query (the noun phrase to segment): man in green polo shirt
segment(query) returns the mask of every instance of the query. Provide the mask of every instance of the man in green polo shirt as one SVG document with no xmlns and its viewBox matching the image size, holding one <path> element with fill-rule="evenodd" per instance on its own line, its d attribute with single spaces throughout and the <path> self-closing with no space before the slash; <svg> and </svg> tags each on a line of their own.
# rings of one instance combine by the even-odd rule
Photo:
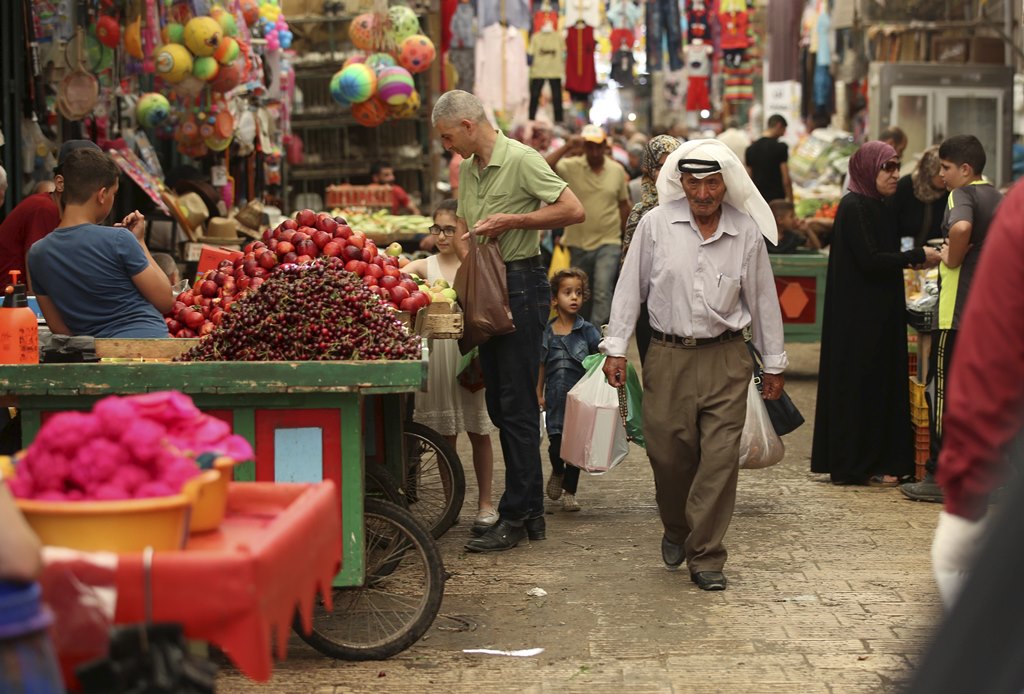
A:
<svg viewBox="0 0 1024 694">
<path fill-rule="evenodd" d="M 540 455 L 539 404 L 536 396 L 542 332 L 550 310 L 550 291 L 539 250 L 539 231 L 582 222 L 586 216 L 579 201 L 536 151 L 495 131 L 489 124 L 479 98 L 456 89 L 440 96 L 433 110 L 432 121 L 446 150 L 461 154 L 455 248 L 460 259 L 464 258 L 472 241 L 491 242 L 497 238 L 505 264 L 510 307 L 516 329 L 512 334 L 494 337 L 480 347 L 480 359 L 484 377 L 488 414 L 498 430 L 505 467 L 505 490 L 498 507 L 500 519 L 494 526 L 472 526 L 471 531 L 476 537 L 465 546 L 472 552 L 502 551 L 516 546 L 525 536 L 532 540 L 544 539 L 543 472 Z"/>
</svg>

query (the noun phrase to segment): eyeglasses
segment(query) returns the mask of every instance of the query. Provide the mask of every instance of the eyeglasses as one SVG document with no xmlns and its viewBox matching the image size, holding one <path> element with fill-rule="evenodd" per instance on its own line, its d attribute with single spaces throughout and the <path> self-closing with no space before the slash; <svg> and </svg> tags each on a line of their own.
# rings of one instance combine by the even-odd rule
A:
<svg viewBox="0 0 1024 694">
<path fill-rule="evenodd" d="M 429 227 L 429 231 L 431 235 L 438 236 L 442 234 L 445 236 L 450 237 L 454 235 L 456 231 L 456 227 L 452 226 L 448 226 L 442 227 L 437 225 L 433 225 Z"/>
<path fill-rule="evenodd" d="M 890 173 L 898 172 L 901 168 L 901 161 L 888 161 L 881 166 L 881 171 L 885 172 Z"/>
</svg>

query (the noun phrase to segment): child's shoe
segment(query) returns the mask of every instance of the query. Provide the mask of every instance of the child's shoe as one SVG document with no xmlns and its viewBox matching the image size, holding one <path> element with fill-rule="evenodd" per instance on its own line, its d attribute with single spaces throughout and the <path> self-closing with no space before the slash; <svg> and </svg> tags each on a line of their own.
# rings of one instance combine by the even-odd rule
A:
<svg viewBox="0 0 1024 694">
<path fill-rule="evenodd" d="M 577 512 L 581 510 L 581 508 L 575 497 L 575 495 L 564 491 L 561 498 L 562 504 L 562 510 L 566 512 Z"/>
<path fill-rule="evenodd" d="M 561 498 L 563 493 L 562 486 L 563 474 L 558 474 L 553 472 L 549 478 L 546 487 L 546 493 L 549 499 L 553 500 L 557 500 Z"/>
</svg>

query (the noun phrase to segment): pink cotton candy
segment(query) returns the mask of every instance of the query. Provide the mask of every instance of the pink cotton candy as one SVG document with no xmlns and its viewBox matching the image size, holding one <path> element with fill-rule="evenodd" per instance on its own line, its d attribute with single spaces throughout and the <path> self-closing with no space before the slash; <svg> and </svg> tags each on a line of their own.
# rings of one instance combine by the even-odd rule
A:
<svg viewBox="0 0 1024 694">
<path fill-rule="evenodd" d="M 166 436 L 166 428 L 161 424 L 148 418 L 137 418 L 126 426 L 121 436 L 121 442 L 130 452 L 133 458 L 138 462 L 150 461 L 159 454 Z"/>
<path fill-rule="evenodd" d="M 167 425 L 180 422 L 190 422 L 195 420 L 202 414 L 187 395 L 176 391 L 162 391 L 137 395 L 126 398 L 136 409 L 139 415 Z"/>
<path fill-rule="evenodd" d="M 41 501 L 66 501 L 67 499 L 66 495 L 62 492 L 50 490 L 39 493 L 35 497 L 35 499 Z"/>
<path fill-rule="evenodd" d="M 78 489 L 71 489 L 66 492 L 66 496 L 67 500 L 72 501 L 78 501 L 85 500 L 86 497 L 83 491 Z"/>
<path fill-rule="evenodd" d="M 37 437 L 37 441 L 41 441 L 41 445 L 51 450 L 57 450 L 68 453 L 73 453 L 77 447 L 96 436 L 99 428 L 98 422 L 91 414 L 79 412 L 61 412 L 48 419 L 41 429 Z"/>
<path fill-rule="evenodd" d="M 150 473 L 145 469 L 137 465 L 129 464 L 120 467 L 115 475 L 111 480 L 112 483 L 117 484 L 125 488 L 129 493 L 133 493 L 141 486 L 153 480 L 152 479 Z"/>
<path fill-rule="evenodd" d="M 161 480 L 165 482 L 172 489 L 180 491 L 185 483 L 199 474 L 200 470 L 194 462 L 182 459 L 162 471 Z"/>
<path fill-rule="evenodd" d="M 69 471 L 69 480 L 83 489 L 89 489 L 105 482 L 111 478 L 120 466 L 128 462 L 127 452 L 120 446 L 106 439 L 98 438 L 90 441 L 80 448 L 72 461 Z"/>
<path fill-rule="evenodd" d="M 157 497 L 172 496 L 177 493 L 170 485 L 164 482 L 157 481 L 153 481 L 140 486 L 135 492 L 135 498 L 152 498 Z"/>
<path fill-rule="evenodd" d="M 243 436 L 232 434 L 221 441 L 217 449 L 218 452 L 239 462 L 251 460 L 254 458 L 254 452 L 249 442 Z"/>
<path fill-rule="evenodd" d="M 36 491 L 58 491 L 63 489 L 70 467 L 69 463 L 63 454 L 50 452 L 37 452 L 29 448 L 29 454 L 20 462 L 18 467 L 26 466 L 31 474 L 35 482 Z"/>
<path fill-rule="evenodd" d="M 90 497 L 96 500 L 124 500 L 132 498 L 128 491 L 122 487 L 114 484 L 104 484 L 97 487 L 91 492 Z"/>
<path fill-rule="evenodd" d="M 98 401 L 94 406 L 92 412 L 99 420 L 103 433 L 112 439 L 117 440 L 121 432 L 136 416 L 136 409 L 126 399 L 115 396 L 111 396 Z"/>
<path fill-rule="evenodd" d="M 17 498 L 28 499 L 33 497 L 33 486 L 30 477 L 23 475 L 19 476 L 7 481 L 8 486 L 13 496 Z"/>
</svg>

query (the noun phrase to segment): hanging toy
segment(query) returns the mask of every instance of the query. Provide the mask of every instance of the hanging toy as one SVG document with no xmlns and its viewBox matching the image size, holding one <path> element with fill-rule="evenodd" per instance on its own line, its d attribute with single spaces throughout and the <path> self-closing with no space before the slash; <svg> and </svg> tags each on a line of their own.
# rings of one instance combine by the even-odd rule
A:
<svg viewBox="0 0 1024 694">
<path fill-rule="evenodd" d="M 279 44 L 282 49 L 286 49 L 290 48 L 293 36 L 283 15 L 280 15 L 277 20 L 275 26 L 277 32 Z"/>
<path fill-rule="evenodd" d="M 247 25 L 251 27 L 255 25 L 259 19 L 260 15 L 260 8 L 257 0 L 241 0 L 241 2 L 239 3 L 243 18 Z"/>
<path fill-rule="evenodd" d="M 192 73 L 193 67 L 193 61 L 191 53 L 183 46 L 179 44 L 169 44 L 159 48 L 154 58 L 156 73 L 166 81 L 173 84 L 179 83 Z"/>
<path fill-rule="evenodd" d="M 424 72 L 430 67 L 436 55 L 436 50 L 431 40 L 423 35 L 414 35 L 404 40 L 401 45 L 398 58 L 399 64 L 413 74 Z"/>
<path fill-rule="evenodd" d="M 241 68 L 235 63 L 228 65 L 224 65 L 220 67 L 215 78 L 210 82 L 210 86 L 213 91 L 219 93 L 225 93 L 237 87 L 242 81 L 242 73 Z"/>
<path fill-rule="evenodd" d="M 221 41 L 213 56 L 221 65 L 227 65 L 235 61 L 238 57 L 240 53 L 239 43 L 235 39 L 228 37 L 224 37 Z"/>
<path fill-rule="evenodd" d="M 176 22 L 171 22 L 164 26 L 160 33 L 164 44 L 184 44 L 184 25 Z"/>
<path fill-rule="evenodd" d="M 145 20 L 141 35 L 142 47 L 144 56 L 143 67 L 144 74 L 152 74 L 155 70 L 154 55 L 159 44 L 157 39 L 159 34 L 160 20 L 157 4 L 157 0 L 145 0 Z"/>
<path fill-rule="evenodd" d="M 218 62 L 211 56 L 195 57 L 192 73 L 196 78 L 205 82 L 209 82 L 216 78 L 220 67 Z"/>
<path fill-rule="evenodd" d="M 396 66 L 397 62 L 393 56 L 387 53 L 379 52 L 370 55 L 366 57 L 365 64 L 372 69 L 379 75 L 382 70 L 386 68 Z"/>
<path fill-rule="evenodd" d="M 184 36 L 185 45 L 194 55 L 202 57 L 212 56 L 218 47 L 223 36 L 220 24 L 215 20 L 209 17 L 194 17 L 185 25 Z"/>
<path fill-rule="evenodd" d="M 418 92 L 414 89 L 407 99 L 403 102 L 397 105 L 388 105 L 391 118 L 396 119 L 407 119 L 415 117 L 421 105 L 421 100 Z"/>
<path fill-rule="evenodd" d="M 347 107 L 351 105 L 351 103 L 346 97 L 341 86 L 341 76 L 344 68 L 333 75 L 329 84 L 329 92 L 332 98 L 336 102 L 343 107 Z"/>
<path fill-rule="evenodd" d="M 377 83 L 376 74 L 365 64 L 357 63 L 342 69 L 338 75 L 338 91 L 346 101 L 356 104 L 364 102 L 372 97 L 376 90 Z"/>
<path fill-rule="evenodd" d="M 404 103 L 414 91 L 414 84 L 412 76 L 405 68 L 395 66 L 382 69 L 377 76 L 377 96 L 389 106 L 394 106 Z"/>
<path fill-rule="evenodd" d="M 354 54 L 345 60 L 342 66 L 342 69 L 350 65 L 358 63 L 366 63 L 367 59 L 367 56 L 363 54 Z"/>
<path fill-rule="evenodd" d="M 238 27 L 234 15 L 220 6 L 214 6 L 210 11 L 210 17 L 216 20 L 220 24 L 224 37 L 236 37 L 238 34 Z"/>
<path fill-rule="evenodd" d="M 388 15 L 391 25 L 390 33 L 396 46 L 400 46 L 404 40 L 410 37 L 421 33 L 421 29 L 419 20 L 416 14 L 410 7 L 402 5 L 391 6 L 388 12 Z"/>
<path fill-rule="evenodd" d="M 136 116 L 138 121 L 143 127 L 150 128 L 157 127 L 167 120 L 170 114 L 170 105 L 167 99 L 163 94 L 152 92 L 143 95 L 139 100 L 136 109 Z"/>
<path fill-rule="evenodd" d="M 129 56 L 141 60 L 144 58 L 141 33 L 142 17 L 139 15 L 127 21 L 123 34 L 124 47 Z"/>
<path fill-rule="evenodd" d="M 112 49 L 117 48 L 120 41 L 121 33 L 120 26 L 116 17 L 105 15 L 97 19 L 95 32 L 98 40 L 104 46 Z"/>
<path fill-rule="evenodd" d="M 370 13 L 366 13 L 355 17 L 350 24 L 349 29 L 349 36 L 353 44 L 358 48 L 362 50 L 373 50 L 373 36 L 377 26 L 377 19 L 375 15 Z"/>
<path fill-rule="evenodd" d="M 189 74 L 179 83 L 175 84 L 174 91 L 177 96 L 193 99 L 197 97 L 205 88 L 207 83 L 191 74 Z"/>
<path fill-rule="evenodd" d="M 386 121 L 389 115 L 388 109 L 380 99 L 373 97 L 363 102 L 353 104 L 352 109 L 352 114 L 356 121 L 362 126 L 371 128 L 378 127 Z"/>
</svg>

